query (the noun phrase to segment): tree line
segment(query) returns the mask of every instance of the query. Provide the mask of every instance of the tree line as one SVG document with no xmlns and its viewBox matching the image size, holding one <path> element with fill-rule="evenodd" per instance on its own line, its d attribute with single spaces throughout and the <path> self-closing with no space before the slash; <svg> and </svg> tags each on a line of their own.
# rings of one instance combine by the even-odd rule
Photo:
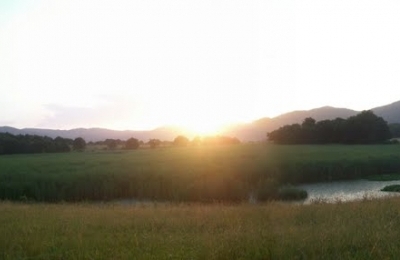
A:
<svg viewBox="0 0 400 260">
<path fill-rule="evenodd" d="M 76 151 L 84 151 L 87 147 L 87 145 L 94 145 L 103 146 L 103 149 L 107 149 L 111 150 L 118 149 L 124 149 L 129 150 L 138 149 L 140 146 L 152 148 L 157 148 L 161 146 L 174 146 L 178 147 L 192 145 L 217 145 L 236 144 L 240 143 L 239 139 L 223 136 L 203 137 L 205 138 L 196 137 L 191 141 L 186 137 L 182 135 L 177 136 L 172 142 L 168 141 L 162 141 L 158 139 L 151 139 L 145 143 L 142 141 L 132 137 L 127 140 L 113 139 L 106 139 L 103 141 L 91 142 L 87 143 L 81 136 L 74 139 L 58 137 L 52 138 L 47 136 L 29 135 L 15 135 L 8 133 L 0 133 L 0 155 L 5 154 L 20 154 L 43 153 L 54 153 Z"/>
<path fill-rule="evenodd" d="M 0 133 L 0 154 L 5 154 L 38 153 L 45 153 L 68 152 L 72 149 L 69 147 L 72 146 L 74 140 L 66 138 L 58 137 L 54 139 L 46 136 L 30 135 L 13 135 L 9 133 Z"/>
<path fill-rule="evenodd" d="M 318 122 L 310 117 L 305 119 L 302 124 L 296 124 L 286 125 L 274 131 L 267 133 L 268 140 L 279 144 L 372 144 L 383 143 L 392 137 L 392 134 L 386 121 L 381 117 L 376 116 L 372 111 L 362 111 L 362 112 L 347 119 L 339 118 L 332 120 L 323 120 Z"/>
<path fill-rule="evenodd" d="M 86 141 L 81 137 L 73 139 L 60 137 L 52 138 L 47 136 L 29 135 L 15 135 L 8 133 L 0 133 L 0 155 L 5 154 L 21 154 L 44 153 L 55 153 L 75 151 L 84 151 L 87 145 Z M 131 138 L 125 141 L 119 141 L 111 139 L 107 139 L 103 142 L 108 145 L 109 148 L 115 148 L 117 144 L 123 144 L 124 149 L 136 149 L 140 146 L 140 141 L 135 138 Z"/>
<path fill-rule="evenodd" d="M 172 143 L 175 146 L 185 146 L 192 145 L 196 146 L 203 145 L 207 146 L 208 145 L 230 145 L 239 144 L 241 143 L 239 139 L 235 137 L 221 136 L 222 135 L 212 136 L 208 136 L 202 137 L 198 136 L 194 137 L 192 141 L 190 141 L 187 137 L 180 135 L 176 137 Z"/>
</svg>

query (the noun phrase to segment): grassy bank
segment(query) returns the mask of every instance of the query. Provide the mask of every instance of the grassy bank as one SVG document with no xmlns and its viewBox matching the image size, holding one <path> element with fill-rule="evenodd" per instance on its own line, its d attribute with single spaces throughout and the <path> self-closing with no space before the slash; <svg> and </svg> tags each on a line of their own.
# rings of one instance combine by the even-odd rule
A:
<svg viewBox="0 0 400 260">
<path fill-rule="evenodd" d="M 397 259 L 400 253 L 400 243 L 398 239 L 400 228 L 400 199 L 389 199 L 382 201 L 365 201 L 342 204 L 318 204 L 305 206 L 277 203 L 271 203 L 259 205 L 241 204 L 232 205 L 212 204 L 174 204 L 153 204 L 132 206 L 95 204 L 28 204 L 0 203 L 0 221 L 6 225 L 0 225 L 0 259 L 7 259 L 336 259 Z"/>
<path fill-rule="evenodd" d="M 323 146 L 308 146 L 258 145 L 247 145 L 145 149 L 132 151 L 92 152 L 57 154 L 45 154 L 0 156 L 0 199 L 17 200 L 56 201 L 107 200 L 122 198 L 129 198 L 178 201 L 238 201 L 247 200 L 250 194 L 261 189 L 268 189 L 264 193 L 273 198 L 279 191 L 280 186 L 288 184 L 346 179 L 355 179 L 373 175 L 400 173 L 400 145 L 345 146 L 341 145 Z"/>
<path fill-rule="evenodd" d="M 372 175 L 367 177 L 366 179 L 372 181 L 389 181 L 400 180 L 400 174 L 383 174 L 379 175 Z"/>
</svg>

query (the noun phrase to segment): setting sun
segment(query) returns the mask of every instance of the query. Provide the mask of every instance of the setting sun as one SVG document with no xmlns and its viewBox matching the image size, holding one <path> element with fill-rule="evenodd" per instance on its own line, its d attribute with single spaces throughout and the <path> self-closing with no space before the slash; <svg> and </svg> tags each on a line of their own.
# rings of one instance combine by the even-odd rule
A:
<svg viewBox="0 0 400 260">
<path fill-rule="evenodd" d="M 188 124 L 183 125 L 183 129 L 184 128 L 189 132 L 195 135 L 203 136 L 212 135 L 217 135 L 222 129 L 222 125 L 217 122 L 188 122 Z"/>
<path fill-rule="evenodd" d="M 201 112 L 197 111 L 193 112 L 185 115 L 179 115 L 179 114 L 174 117 L 171 116 L 171 121 L 176 122 L 175 125 L 178 127 L 183 129 L 188 135 L 193 136 L 200 136 L 217 135 L 224 130 L 224 126 L 226 123 L 221 116 L 217 114 L 219 113 L 215 112 L 213 117 L 211 113 L 206 113 L 206 111 Z M 217 111 L 217 108 L 214 109 Z"/>
</svg>

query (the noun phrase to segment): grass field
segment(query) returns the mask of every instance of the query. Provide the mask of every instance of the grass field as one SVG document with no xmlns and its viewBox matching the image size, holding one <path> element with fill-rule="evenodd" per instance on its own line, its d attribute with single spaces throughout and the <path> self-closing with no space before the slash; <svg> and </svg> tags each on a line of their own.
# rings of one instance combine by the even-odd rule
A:
<svg viewBox="0 0 400 260">
<path fill-rule="evenodd" d="M 111 204 L 34 204 L 4 202 L 0 203 L 0 248 L 0 259 L 228 259 L 398 259 L 400 252 L 400 199 L 388 199 L 383 201 L 365 201 L 340 204 L 317 204 L 304 206 L 274 202 L 254 205 L 248 204 L 153 204 L 131 206 Z"/>
<path fill-rule="evenodd" d="M 301 205 L 278 202 L 251 204 L 245 202 L 251 192 L 260 187 L 272 189 L 288 183 L 358 178 L 369 176 L 388 177 L 400 173 L 400 145 L 363 146 L 283 146 L 254 144 L 250 145 L 148 149 L 129 151 L 105 151 L 76 153 L 0 156 L 0 198 L 26 202 L 0 202 L 0 259 L 397 259 L 400 253 L 400 198 L 346 203 Z M 113 199 L 134 198 L 141 200 L 187 202 L 183 203 L 164 203 L 152 202 L 123 205 L 115 203 L 90 202 L 70 203 L 37 203 L 41 201 L 59 202 L 67 201 L 114 200 Z M 211 203 L 186 203 L 191 201 L 215 202 Z"/>
<path fill-rule="evenodd" d="M 165 201 L 239 201 L 246 200 L 250 193 L 260 188 L 276 189 L 279 185 L 343 179 L 354 179 L 375 175 L 400 173 L 400 145 L 371 145 L 349 146 L 340 145 L 308 146 L 304 145 L 298 146 L 251 144 L 245 145 L 148 149 L 142 149 L 131 151 L 108 151 L 54 154 L 14 155 L 0 156 L 0 199 L 17 200 L 58 201 L 109 200 L 124 198 L 147 199 Z"/>
</svg>

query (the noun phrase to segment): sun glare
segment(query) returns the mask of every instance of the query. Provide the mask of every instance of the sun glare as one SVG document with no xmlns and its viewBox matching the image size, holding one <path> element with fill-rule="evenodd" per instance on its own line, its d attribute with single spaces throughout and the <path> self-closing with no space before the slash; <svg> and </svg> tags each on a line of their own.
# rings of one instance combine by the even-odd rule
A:
<svg viewBox="0 0 400 260">
<path fill-rule="evenodd" d="M 188 132 L 197 136 L 203 136 L 216 135 L 221 131 L 220 128 L 221 127 L 210 125 L 203 124 L 199 125 L 193 125 L 185 127 L 186 128 Z"/>
<path fill-rule="evenodd" d="M 191 134 L 198 136 L 205 136 L 216 135 L 220 133 L 223 129 L 222 128 L 222 124 L 218 122 L 210 121 L 212 120 L 208 120 L 204 122 L 205 121 L 186 122 L 181 125 Z"/>
</svg>

